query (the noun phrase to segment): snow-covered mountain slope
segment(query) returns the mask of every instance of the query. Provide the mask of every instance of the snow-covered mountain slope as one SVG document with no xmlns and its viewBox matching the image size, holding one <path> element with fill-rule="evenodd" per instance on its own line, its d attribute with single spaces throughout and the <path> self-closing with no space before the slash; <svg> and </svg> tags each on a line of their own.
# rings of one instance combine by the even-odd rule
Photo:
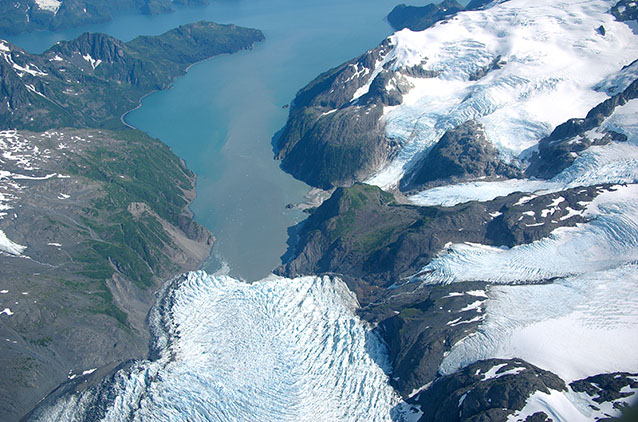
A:
<svg viewBox="0 0 638 422">
<path fill-rule="evenodd" d="M 490 144 L 497 149 L 497 159 L 525 170 L 540 141 L 562 123 L 575 118 L 584 118 L 593 107 L 621 91 L 637 78 L 638 36 L 632 28 L 632 22 L 620 22 L 610 11 L 617 1 L 603 0 L 554 2 L 546 0 L 492 2 L 482 10 L 463 11 L 423 31 L 416 32 L 405 29 L 392 35 L 376 48 L 349 62 L 322 75 L 298 93 L 278 146 L 284 169 L 315 186 L 348 185 L 354 180 L 377 185 L 385 189 L 395 187 L 412 190 L 411 179 L 428 152 L 446 133 L 469 121 L 475 121 L 484 131 Z M 359 148 L 362 152 L 346 163 L 339 163 L 334 151 L 347 155 L 351 148 Z M 481 175 L 469 174 L 468 181 L 476 181 Z"/>
<path fill-rule="evenodd" d="M 636 290 L 638 269 L 634 263 L 611 269 L 563 279 L 550 284 L 518 286 L 496 286 L 489 289 L 485 320 L 477 332 L 454 345 L 451 351 L 441 364 L 440 371 L 444 374 L 451 374 L 474 362 L 490 358 L 519 358 L 559 375 L 566 383 L 601 373 L 635 373 L 638 366 L 638 359 L 634 352 L 638 347 L 636 332 L 638 321 L 634 311 L 638 306 Z M 591 421 L 608 416 L 618 416 L 623 405 L 600 404 L 585 393 L 574 391 L 574 385 L 570 385 L 565 391 L 553 390 L 549 393 L 537 392 L 528 398 L 526 406 L 508 420 L 521 420 L 537 411 L 543 411 L 557 421 Z M 624 401 L 629 404 L 635 403 L 635 388 L 622 387 L 625 394 Z"/>
<path fill-rule="evenodd" d="M 273 277 L 249 285 L 224 276 L 212 276 L 195 271 L 169 283 L 151 316 L 151 329 L 154 335 L 153 347 L 157 360 L 136 363 L 130 370 L 122 370 L 99 388 L 40 409 L 34 416 L 38 420 L 92 420 L 89 415 L 104 415 L 100 420 L 123 420 L 148 421 L 171 420 L 208 421 L 241 421 L 360 420 L 373 421 L 390 420 L 391 409 L 398 403 L 398 397 L 389 384 L 383 369 L 387 365 L 385 351 L 376 337 L 354 313 L 357 306 L 356 298 L 339 279 L 312 277 L 289 279 Z"/>
<path fill-rule="evenodd" d="M 638 38 L 626 24 L 616 21 L 608 11 L 614 3 L 609 1 L 566 2 L 509 0 L 482 11 L 464 12 L 423 32 L 399 31 L 390 38 L 393 48 L 376 69 L 389 66 L 393 70 L 417 65 L 438 75 L 433 78 L 404 77 L 413 87 L 404 95 L 402 104 L 385 110 L 386 136 L 399 141 L 403 146 L 397 157 L 386 167 L 369 179 L 371 183 L 386 187 L 396 184 L 414 159 L 442 136 L 444 132 L 468 120 L 475 119 L 483 124 L 488 138 L 499 150 L 503 159 L 510 161 L 524 159 L 523 152 L 533 147 L 556 126 L 569 118 L 582 117 L 594 106 L 606 98 L 608 93 L 597 88 L 597 84 L 613 75 L 638 57 Z M 486 74 L 480 78 L 472 77 L 487 68 Z M 603 25 L 605 35 L 595 30 Z"/>
<path fill-rule="evenodd" d="M 635 335 L 638 317 L 630 311 L 638 306 L 638 295 L 634 292 L 638 278 L 638 267 L 634 264 L 627 264 L 616 268 L 566 278 L 550 284 L 515 286 L 494 286 L 489 289 L 485 320 L 476 334 L 456 344 L 440 366 L 443 374 L 449 374 L 470 363 L 491 357 L 508 358 L 517 357 L 555 373 L 568 382 L 603 372 L 627 371 L 634 372 L 638 366 L 638 358 L 634 352 L 638 346 L 638 339 Z"/>
<path fill-rule="evenodd" d="M 381 323 L 393 334 L 386 337 L 402 366 L 419 352 L 427 355 L 430 345 L 422 341 L 430 327 L 414 327 L 428 308 L 420 295 L 439 285 L 458 283 L 460 293 L 468 282 L 486 282 L 492 284 L 477 316 L 478 329 L 450 347 L 439 369 L 447 377 L 464 377 L 466 368 L 491 358 L 523 359 L 568 381 L 619 371 L 638 372 L 635 355 L 638 321 L 633 315 L 638 303 L 635 262 L 638 258 L 638 94 L 638 33 L 634 16 L 635 2 L 598 0 L 584 1 L 511 0 L 493 2 L 481 10 L 462 12 L 421 32 L 399 31 L 365 55 L 325 73 L 299 92 L 278 145 L 283 168 L 315 186 L 339 186 L 362 180 L 388 190 L 400 188 L 413 205 L 452 207 L 450 221 L 460 223 L 466 210 L 485 205 L 483 213 L 496 220 L 516 208 L 521 215 L 507 221 L 532 229 L 576 217 L 582 220 L 570 227 L 555 228 L 516 244 L 488 236 L 479 243 L 467 243 L 478 225 L 468 221 L 454 233 L 467 238 L 447 245 L 414 269 L 414 277 L 398 280 L 374 305 L 394 309 L 398 315 Z M 570 386 L 527 396 L 527 407 L 518 407 L 511 420 L 521 420 L 541 409 L 554 420 L 594 420 L 619 411 L 583 396 Z M 442 223 L 430 237 L 415 242 L 413 234 L 422 228 L 421 221 L 405 229 L 395 225 L 377 235 L 385 241 L 367 268 L 388 272 L 399 259 L 412 265 L 425 255 L 423 244 L 435 244 L 446 232 Z M 351 232 L 304 249 L 297 255 L 308 262 L 322 255 L 332 266 L 325 271 L 348 270 L 358 255 L 344 252 Z M 343 217 L 350 228 L 369 225 L 376 206 L 350 201 L 363 209 L 353 213 L 347 206 L 330 208 L 329 217 L 336 221 Z M 344 157 L 352 146 L 369 150 L 345 164 L 348 170 L 330 178 L 330 169 L 340 166 L 332 153 L 342 148 Z M 599 192 L 594 201 L 578 199 L 578 208 L 565 202 L 567 189 L 584 190 L 584 186 Z M 423 395 L 432 394 L 431 378 L 420 377 Z M 547 205 L 532 206 L 532 202 L 551 192 Z M 501 197 L 517 192 L 516 203 L 503 204 Z M 453 414 L 468 408 L 459 395 Z M 518 171 L 492 171 L 501 163 Z M 412 337 L 400 336 L 407 327 L 413 330 Z M 442 420 L 425 412 L 422 420 Z M 618 385 L 630 397 L 634 389 Z M 517 388 L 514 376 L 506 388 Z M 439 311 L 455 312 L 441 304 Z M 425 215 L 435 209 L 419 208 Z M 397 205 L 391 215 L 403 212 Z"/>
<path fill-rule="evenodd" d="M 616 186 L 596 197 L 581 213 L 589 222 L 579 224 L 575 227 L 557 229 L 547 238 L 511 248 L 497 248 L 474 244 L 454 244 L 422 270 L 420 279 L 427 283 L 445 283 L 469 280 L 485 280 L 495 284 L 489 288 L 482 323 L 477 330 L 452 346 L 450 353 L 444 358 L 439 369 L 442 374 L 451 374 L 480 360 L 494 358 L 519 358 L 557 374 L 567 382 L 604 373 L 622 372 L 635 373 L 638 363 L 634 350 L 638 349 L 637 335 L 638 320 L 634 311 L 638 306 L 637 284 L 638 230 L 636 210 L 638 206 L 638 184 Z M 566 391 L 538 392 L 529 397 L 527 405 L 511 420 L 520 420 L 538 410 L 543 410 L 557 421 L 587 421 L 618 413 L 618 408 L 594 406 L 589 396 L 574 392 L 570 386 Z M 625 393 L 631 396 L 635 390 L 629 389 Z M 536 282 L 544 284 L 515 285 Z M 551 210 L 541 212 L 551 214 Z"/>
<path fill-rule="evenodd" d="M 425 206 L 432 205 L 449 206 L 473 200 L 486 201 L 515 192 L 529 192 L 538 194 L 561 191 L 570 188 L 581 186 L 589 186 L 604 183 L 638 183 L 638 99 L 633 99 L 623 105 L 615 108 L 614 112 L 596 128 L 588 132 L 589 137 L 602 137 L 605 132 L 612 131 L 622 134 L 626 139 L 622 142 L 612 142 L 602 145 L 594 145 L 578 153 L 573 153 L 575 157 L 571 165 L 549 180 L 529 179 L 514 179 L 495 181 L 477 181 L 452 184 L 425 190 L 409 197 L 412 203 Z M 572 143 L 578 142 L 581 137 L 577 136 L 567 140 Z M 637 63 L 631 68 L 638 68 Z"/>
</svg>

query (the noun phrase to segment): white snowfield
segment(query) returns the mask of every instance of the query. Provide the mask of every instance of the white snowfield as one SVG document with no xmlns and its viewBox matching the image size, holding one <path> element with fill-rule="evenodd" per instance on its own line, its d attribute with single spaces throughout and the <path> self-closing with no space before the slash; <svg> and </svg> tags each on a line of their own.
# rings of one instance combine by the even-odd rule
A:
<svg viewBox="0 0 638 422">
<path fill-rule="evenodd" d="M 40 9 L 48 11 L 53 13 L 56 14 L 59 9 L 61 5 L 61 1 L 55 0 L 35 0 L 35 2 Z"/>
<path fill-rule="evenodd" d="M 358 305 L 355 297 L 339 279 L 312 277 L 285 279 L 274 276 L 252 284 L 243 283 L 226 276 L 210 276 L 203 272 L 193 272 L 171 295 L 174 301 L 167 314 L 168 332 L 159 328 L 159 314 L 154 313 L 152 329 L 158 335 L 162 353 L 157 361 L 139 363 L 131 373 L 121 372 L 117 397 L 103 420 L 165 421 L 174 420 L 203 421 L 389 421 L 391 409 L 399 403 L 399 398 L 389 385 L 387 376 L 379 365 L 386 367 L 384 350 L 377 339 L 353 312 Z M 55 405 L 40 420 L 81 420 L 78 413 L 86 404 L 87 396 Z"/>
<path fill-rule="evenodd" d="M 606 183 L 638 183 L 638 99 L 633 99 L 624 105 L 616 108 L 613 114 L 602 123 L 601 128 L 616 131 L 627 136 L 627 142 L 615 142 L 602 146 L 593 146 L 580 153 L 572 165 L 550 180 L 511 179 L 500 181 L 476 181 L 443 186 L 426 190 L 410 197 L 410 201 L 416 205 L 429 206 L 435 205 L 450 206 L 474 200 L 486 201 L 515 192 L 529 192 L 540 194 L 561 191 L 570 188 Z"/>
<path fill-rule="evenodd" d="M 616 21 L 608 11 L 615 2 L 602 0 L 570 0 L 558 2 L 547 0 L 510 0 L 481 11 L 464 12 L 425 31 L 415 32 L 405 29 L 390 37 L 393 48 L 371 73 L 371 78 L 388 62 L 394 71 L 400 67 L 418 65 L 427 70 L 440 72 L 439 76 L 432 78 L 405 77 L 414 86 L 404 97 L 401 105 L 387 108 L 384 117 L 387 137 L 398 141 L 403 147 L 394 160 L 366 181 L 384 188 L 395 186 L 418 155 L 428 149 L 447 131 L 470 119 L 475 119 L 483 124 L 488 138 L 498 149 L 503 159 L 516 163 L 523 159 L 542 137 L 546 136 L 559 124 L 571 118 L 584 117 L 589 110 L 618 90 L 614 83 L 621 84 L 629 81 L 633 69 L 617 76 L 621 68 L 638 58 L 638 37 L 628 25 Z M 479 80 L 469 80 L 472 74 L 491 65 L 498 58 L 502 68 L 492 70 Z M 605 29 L 604 36 L 595 30 L 602 25 Z"/>
<path fill-rule="evenodd" d="M 486 318 L 479 331 L 456 344 L 440 366 L 441 373 L 448 374 L 481 359 L 494 358 L 520 358 L 555 373 L 568 383 L 572 381 L 601 373 L 623 371 L 635 373 L 638 366 L 638 338 L 637 334 L 638 317 L 633 310 L 638 309 L 638 266 L 634 263 L 612 269 L 564 279 L 551 284 L 518 286 L 495 286 L 490 289 L 490 299 L 487 303 Z M 548 394 L 538 392 L 531 396 L 526 407 L 507 420 L 514 421 L 521 420 L 537 411 L 543 411 L 555 421 L 592 421 L 595 417 L 618 416 L 620 411 L 609 404 L 600 405 L 583 393 L 576 393 L 569 388 L 567 392 L 552 391 Z M 635 399 L 635 395 L 624 399 L 630 403 Z M 590 404 L 602 409 L 596 412 Z"/>
<path fill-rule="evenodd" d="M 40 77 L 47 76 L 48 74 L 40 70 L 36 65 L 28 63 L 23 66 L 20 65 L 15 62 L 12 55 L 13 53 L 10 47 L 5 40 L 0 40 L 0 57 L 4 59 L 8 64 L 12 66 L 16 74 L 21 78 L 28 74 L 34 77 Z"/>
</svg>

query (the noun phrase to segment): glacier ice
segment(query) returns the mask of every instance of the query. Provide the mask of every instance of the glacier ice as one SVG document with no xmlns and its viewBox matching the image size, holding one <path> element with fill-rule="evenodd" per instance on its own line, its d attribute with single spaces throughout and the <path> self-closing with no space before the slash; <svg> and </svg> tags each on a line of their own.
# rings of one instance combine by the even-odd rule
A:
<svg viewBox="0 0 638 422">
<path fill-rule="evenodd" d="M 435 78 L 405 77 L 413 87 L 405 96 L 401 105 L 389 108 L 383 118 L 386 125 L 386 136 L 397 141 L 403 147 L 392 161 L 366 181 L 384 188 L 394 186 L 413 162 L 448 130 L 470 119 L 476 119 L 483 124 L 488 138 L 498 149 L 505 160 L 516 161 L 522 153 L 532 147 L 559 124 L 571 118 L 582 117 L 593 107 L 618 89 L 635 71 L 634 66 L 618 72 L 638 57 L 637 37 L 626 24 L 616 21 L 608 11 L 614 2 L 602 0 L 583 2 L 574 0 L 557 3 L 549 0 L 509 0 L 495 5 L 484 11 L 461 12 L 449 20 L 424 31 L 415 32 L 405 29 L 390 36 L 392 49 L 377 68 L 388 66 L 392 69 L 420 65 L 426 70 L 439 73 Z M 504 64 L 476 81 L 470 76 L 492 64 L 497 57 Z M 601 25 L 606 29 L 605 37 L 594 30 Z"/>
<path fill-rule="evenodd" d="M 510 286 L 506 285 L 492 286 L 488 293 L 490 297 L 486 305 L 486 318 L 477 333 L 465 338 L 454 346 L 441 365 L 441 373 L 448 374 L 478 360 L 492 358 L 520 358 L 555 373 L 568 382 L 600 373 L 622 371 L 634 372 L 638 366 L 638 357 L 634 352 L 638 347 L 636 332 L 638 317 L 633 310 L 638 308 L 638 267 L 634 262 L 615 268 L 567 278 L 548 284 Z"/>
<path fill-rule="evenodd" d="M 546 238 L 510 248 L 467 243 L 448 245 L 445 251 L 418 272 L 423 275 L 418 278 L 427 283 L 448 283 L 461 281 L 480 280 L 496 283 L 515 283 L 538 282 L 557 277 L 563 277 L 608 269 L 638 259 L 638 185 L 616 186 L 601 194 L 588 206 L 583 215 L 591 221 L 576 226 L 556 229 Z"/>
<path fill-rule="evenodd" d="M 580 186 L 588 186 L 607 183 L 638 183 L 638 99 L 634 99 L 617 108 L 601 125 L 602 129 L 611 130 L 624 134 L 628 139 L 624 142 L 612 142 L 606 145 L 593 146 L 582 152 L 573 164 L 550 180 L 514 179 L 495 181 L 474 181 L 448 185 L 425 190 L 409 197 L 410 202 L 423 206 L 432 206 L 437 205 L 450 206 L 469 201 L 486 201 L 515 192 L 530 192 L 540 194 L 556 192 Z"/>
<path fill-rule="evenodd" d="M 165 420 L 214 421 L 283 421 L 390 420 L 391 409 L 400 401 L 388 383 L 385 351 L 380 342 L 354 313 L 357 303 L 356 298 L 338 278 L 310 277 L 286 279 L 273 276 L 253 284 L 242 283 L 227 276 L 213 276 L 194 271 L 168 288 L 150 317 L 159 359 L 139 362 L 129 370 L 119 372 L 113 385 L 115 392 L 102 420 L 160 421 Z M 89 393 L 68 398 L 40 411 L 37 420 L 81 420 L 90 410 L 96 396 Z"/>
</svg>

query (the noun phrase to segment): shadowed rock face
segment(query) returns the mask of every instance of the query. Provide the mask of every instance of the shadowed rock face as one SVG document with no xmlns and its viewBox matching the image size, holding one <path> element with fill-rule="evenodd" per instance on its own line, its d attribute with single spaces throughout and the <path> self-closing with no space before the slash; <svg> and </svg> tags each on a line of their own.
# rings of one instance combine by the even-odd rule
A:
<svg viewBox="0 0 638 422">
<path fill-rule="evenodd" d="M 560 394 L 573 392 L 587 394 L 580 399 L 595 412 L 602 412 L 594 420 L 631 420 L 607 418 L 601 408 L 628 409 L 626 400 L 632 393 L 621 393 L 622 388 L 637 388 L 636 374 L 622 373 L 605 373 L 572 382 L 568 385 L 558 376 L 548 371 L 543 370 L 520 359 L 489 359 L 474 363 L 453 374 L 437 378 L 429 388 L 409 398 L 406 402 L 418 406 L 422 413 L 418 422 L 453 421 L 502 421 L 515 414 L 518 420 L 529 422 L 548 422 L 553 420 L 543 411 L 531 411 L 525 414 L 520 413 L 532 395 L 538 392 L 548 394 Z"/>
<path fill-rule="evenodd" d="M 475 331 L 483 320 L 483 308 L 474 306 L 478 301 L 484 304 L 487 299 L 485 282 L 467 282 L 446 286 L 424 286 L 409 294 L 414 302 L 410 303 L 391 297 L 383 301 L 372 304 L 362 310 L 362 316 L 367 317 L 376 314 L 376 318 L 384 318 L 375 329 L 387 344 L 392 367 L 391 383 L 403 397 L 407 397 L 437 377 L 439 366 L 445 355 L 459 341 Z"/>
<path fill-rule="evenodd" d="M 310 185 L 325 188 L 343 185 L 349 185 L 366 177 L 392 155 L 396 146 L 385 139 L 384 124 L 380 121 L 384 105 L 394 104 L 401 99 L 399 92 L 386 93 L 384 79 L 389 76 L 381 72 L 371 85 L 368 92 L 356 101 L 352 101 L 356 91 L 365 85 L 377 62 L 385 56 L 391 47 L 387 39 L 378 47 L 353 60 L 322 74 L 298 92 L 292 104 L 288 120 L 276 142 L 275 152 L 276 158 L 282 160 L 282 169 Z"/>
<path fill-rule="evenodd" d="M 620 0 L 612 7 L 610 11 L 615 18 L 619 21 L 625 22 L 638 20 L 638 7 L 634 1 L 630 0 Z"/>
<path fill-rule="evenodd" d="M 489 142 L 481 125 L 474 121 L 469 121 L 446 132 L 414 170 L 401 180 L 401 187 L 403 191 L 412 189 L 421 190 L 426 188 L 480 178 L 492 179 L 497 177 L 512 178 L 520 177 L 523 173 L 514 166 L 504 163 L 499 157 L 498 150 Z"/>
<path fill-rule="evenodd" d="M 596 405 L 602 405 L 605 403 L 612 403 L 616 401 L 630 397 L 635 393 L 626 390 L 638 389 L 638 380 L 635 374 L 621 372 L 621 373 L 600 374 L 570 383 L 570 386 L 573 391 L 587 394 Z M 597 407 L 594 403 L 592 406 Z"/>
<path fill-rule="evenodd" d="M 330 190 L 335 184 L 350 184 L 365 177 L 381 164 L 389 154 L 392 147 L 384 142 L 384 128 L 379 122 L 383 107 L 374 103 L 373 105 L 342 109 L 328 115 L 320 116 L 313 126 L 286 154 L 281 166 L 283 170 L 312 185 Z"/>
</svg>

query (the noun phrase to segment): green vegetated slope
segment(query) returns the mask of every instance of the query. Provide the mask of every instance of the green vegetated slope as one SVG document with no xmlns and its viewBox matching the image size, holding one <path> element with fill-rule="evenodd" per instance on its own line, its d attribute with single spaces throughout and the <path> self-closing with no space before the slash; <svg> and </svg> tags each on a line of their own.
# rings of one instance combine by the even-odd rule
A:
<svg viewBox="0 0 638 422">
<path fill-rule="evenodd" d="M 135 107 L 142 96 L 154 90 L 165 89 L 192 64 L 219 54 L 230 53 L 249 48 L 256 42 L 263 40 L 263 34 L 258 30 L 205 22 L 199 22 L 178 27 L 159 36 L 144 36 L 125 43 L 107 35 L 86 33 L 71 41 L 59 43 L 40 55 L 34 55 L 3 41 L 3 52 L 0 56 L 0 72 L 3 81 L 0 92 L 6 99 L 0 106 L 0 127 L 36 130 L 64 127 L 84 127 L 117 128 L 122 126 L 120 119 L 123 113 Z"/>
<path fill-rule="evenodd" d="M 17 420 L 59 384 L 90 369 L 99 368 L 89 376 L 97 378 L 127 359 L 145 357 L 148 352 L 147 314 L 154 301 L 154 293 L 164 281 L 177 274 L 198 268 L 209 256 L 214 239 L 210 232 L 195 222 L 188 207 L 195 195 L 195 176 L 167 146 L 137 130 L 127 128 L 120 120 L 121 114 L 136 106 L 141 96 L 158 89 L 165 89 L 192 64 L 213 56 L 245 49 L 264 38 L 259 30 L 200 22 L 179 27 L 159 36 L 141 37 L 125 43 L 103 34 L 85 34 L 72 41 L 58 43 L 42 55 L 32 55 L 4 41 L 0 41 L 0 145 L 11 153 L 0 156 L 0 168 L 8 174 L 0 181 L 9 209 L 0 219 L 0 228 L 10 241 L 25 247 L 20 255 L 0 251 L 2 305 L 11 309 L 12 315 L 4 315 L 0 333 L 0 363 L 6 375 L 0 379 L 0 420 Z"/>
</svg>

